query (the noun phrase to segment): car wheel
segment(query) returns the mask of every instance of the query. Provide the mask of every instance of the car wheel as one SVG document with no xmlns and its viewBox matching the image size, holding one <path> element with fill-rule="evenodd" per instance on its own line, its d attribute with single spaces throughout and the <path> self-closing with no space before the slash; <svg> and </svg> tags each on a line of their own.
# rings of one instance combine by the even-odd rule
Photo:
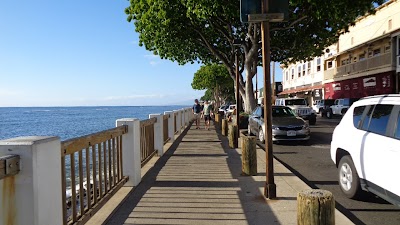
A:
<svg viewBox="0 0 400 225">
<path fill-rule="evenodd" d="M 349 198 L 356 198 L 359 194 L 361 191 L 360 180 L 351 157 L 349 155 L 345 155 L 347 156 L 342 157 L 339 163 L 338 172 L 339 180 L 339 184 L 340 188 L 345 195 Z"/>
<path fill-rule="evenodd" d="M 258 134 L 260 142 L 265 143 L 265 137 L 262 127 L 259 127 L 259 131 Z"/>
<path fill-rule="evenodd" d="M 332 111 L 330 110 L 329 109 L 326 113 L 327 118 L 331 119 L 333 115 L 332 116 Z"/>
</svg>

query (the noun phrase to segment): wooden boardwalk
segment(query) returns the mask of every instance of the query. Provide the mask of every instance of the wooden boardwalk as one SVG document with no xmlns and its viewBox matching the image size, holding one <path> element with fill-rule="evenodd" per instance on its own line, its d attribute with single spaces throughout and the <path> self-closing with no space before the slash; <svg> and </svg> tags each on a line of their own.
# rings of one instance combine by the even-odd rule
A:
<svg viewBox="0 0 400 225">
<path fill-rule="evenodd" d="M 141 183 L 132 191 L 128 195 L 125 200 L 106 223 L 110 225 L 121 224 L 238 224 L 297 224 L 296 217 L 296 189 L 309 188 L 283 166 L 275 161 L 275 182 L 277 186 L 278 199 L 266 201 L 263 197 L 263 192 L 265 181 L 265 155 L 261 149 L 257 149 L 259 155 L 258 176 L 241 176 L 241 158 L 239 149 L 230 149 L 226 140 L 212 125 L 210 130 L 204 130 L 204 125 L 202 124 L 203 129 L 197 130 L 194 126 L 188 127 L 166 153 L 155 164 L 143 178 Z M 289 181 L 293 183 L 289 186 Z"/>
</svg>

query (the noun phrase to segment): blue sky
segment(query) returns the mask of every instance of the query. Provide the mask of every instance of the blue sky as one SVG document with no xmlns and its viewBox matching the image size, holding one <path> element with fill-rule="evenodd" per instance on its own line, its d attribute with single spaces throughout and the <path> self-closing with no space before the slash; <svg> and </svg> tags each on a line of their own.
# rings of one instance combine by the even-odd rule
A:
<svg viewBox="0 0 400 225">
<path fill-rule="evenodd" d="M 38 0 L 30 1 L 0 0 L 0 106 L 63 106 L 134 105 L 162 105 L 191 103 L 194 98 L 200 98 L 205 91 L 197 91 L 190 88 L 193 76 L 200 66 L 196 64 L 181 66 L 174 62 L 163 60 L 138 45 L 138 35 L 134 30 L 133 23 L 127 23 L 124 10 L 130 3 L 126 0 L 91 0 L 79 1 L 75 0 L 63 1 Z M 261 71 L 259 71 L 259 84 L 262 83 Z M 282 76 L 277 72 L 277 77 Z"/>
</svg>

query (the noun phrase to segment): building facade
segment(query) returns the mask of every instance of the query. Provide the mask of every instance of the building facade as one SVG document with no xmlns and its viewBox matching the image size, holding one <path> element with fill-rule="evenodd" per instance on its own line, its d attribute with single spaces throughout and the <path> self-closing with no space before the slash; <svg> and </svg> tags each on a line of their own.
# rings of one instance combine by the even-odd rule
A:
<svg viewBox="0 0 400 225">
<path fill-rule="evenodd" d="M 376 14 L 363 16 L 357 19 L 354 26 L 350 27 L 349 32 L 340 36 L 337 44 L 329 47 L 324 55 L 309 62 L 303 62 L 290 65 L 283 69 L 283 87 L 284 91 L 279 94 L 284 95 L 304 97 L 308 98 L 310 103 L 318 99 L 358 98 L 380 94 L 399 93 L 400 55 L 400 2 L 396 0 L 392 0 L 377 8 Z"/>
</svg>

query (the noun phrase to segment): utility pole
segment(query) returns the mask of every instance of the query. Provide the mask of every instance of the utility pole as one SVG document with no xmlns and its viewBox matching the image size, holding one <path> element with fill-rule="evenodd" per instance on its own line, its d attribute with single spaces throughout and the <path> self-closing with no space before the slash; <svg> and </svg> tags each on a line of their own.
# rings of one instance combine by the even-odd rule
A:
<svg viewBox="0 0 400 225">
<path fill-rule="evenodd" d="M 236 141 L 234 141 L 235 146 L 233 147 L 238 148 L 238 140 L 240 133 L 240 118 L 239 114 L 241 99 L 240 101 L 239 84 L 239 59 L 238 57 L 239 51 L 237 48 L 235 51 L 235 55 L 236 73 L 236 123 L 237 127 L 236 132 Z"/>
<path fill-rule="evenodd" d="M 271 90 L 270 67 L 270 34 L 269 21 L 267 20 L 261 22 L 262 51 L 262 61 L 264 77 L 264 108 L 265 140 L 266 164 L 266 181 L 264 189 L 264 196 L 269 199 L 276 198 L 276 186 L 274 182 L 273 163 L 273 154 L 272 131 L 272 101 Z M 263 0 L 262 5 L 262 13 L 268 14 L 268 0 Z"/>
<path fill-rule="evenodd" d="M 264 192 L 264 196 L 268 199 L 276 198 L 276 186 L 274 182 L 273 166 L 272 135 L 272 105 L 270 63 L 270 33 L 269 22 L 277 22 L 288 21 L 289 0 L 282 0 L 276 1 L 270 0 L 241 0 L 241 11 L 240 11 L 242 23 L 257 22 L 261 22 L 262 59 L 264 79 L 264 90 L 263 99 L 264 107 L 265 141 L 266 163 L 266 180 Z"/>
</svg>

